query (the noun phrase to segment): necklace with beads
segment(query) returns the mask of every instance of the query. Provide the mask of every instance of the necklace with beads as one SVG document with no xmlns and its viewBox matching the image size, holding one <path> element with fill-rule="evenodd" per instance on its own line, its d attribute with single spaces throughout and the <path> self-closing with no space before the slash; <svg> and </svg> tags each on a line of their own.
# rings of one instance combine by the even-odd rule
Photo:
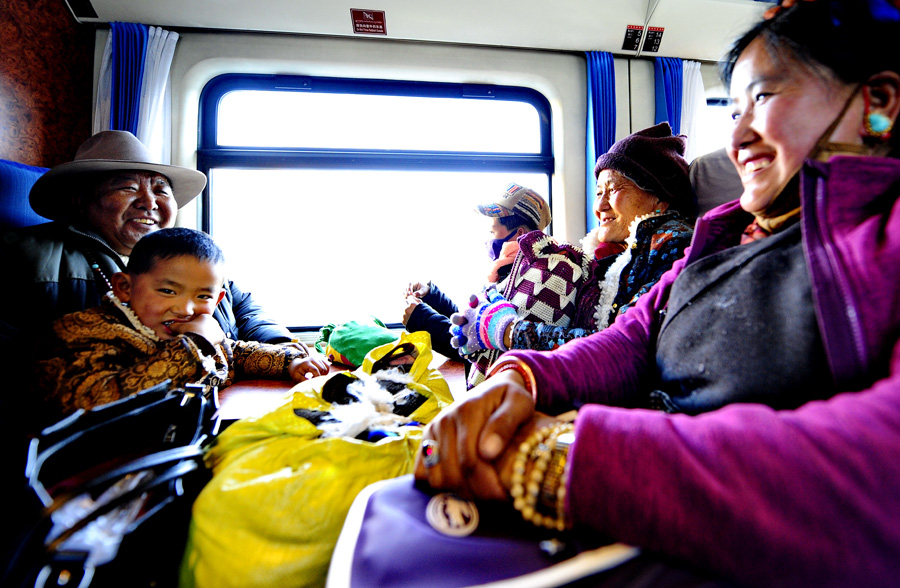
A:
<svg viewBox="0 0 900 588">
<path fill-rule="evenodd" d="M 109 279 L 103 271 L 93 254 L 89 252 L 85 252 L 84 254 L 88 262 L 90 267 L 97 277 L 97 279 L 102 280 L 107 286 L 106 292 L 112 291 L 113 288 Z"/>
</svg>

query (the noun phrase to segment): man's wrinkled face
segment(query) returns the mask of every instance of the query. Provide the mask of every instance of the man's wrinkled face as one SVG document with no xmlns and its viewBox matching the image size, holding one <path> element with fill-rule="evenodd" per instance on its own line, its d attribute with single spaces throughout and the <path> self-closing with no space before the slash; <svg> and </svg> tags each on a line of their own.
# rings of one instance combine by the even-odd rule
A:
<svg viewBox="0 0 900 588">
<path fill-rule="evenodd" d="M 177 210 L 177 206 L 170 183 L 164 175 L 155 172 L 134 170 L 115 172 L 102 177 L 95 186 L 92 198 L 83 203 L 84 218 L 89 228 L 100 235 L 114 250 L 123 255 L 129 255 L 133 247 L 141 237 L 153 231 L 174 226 Z"/>
</svg>

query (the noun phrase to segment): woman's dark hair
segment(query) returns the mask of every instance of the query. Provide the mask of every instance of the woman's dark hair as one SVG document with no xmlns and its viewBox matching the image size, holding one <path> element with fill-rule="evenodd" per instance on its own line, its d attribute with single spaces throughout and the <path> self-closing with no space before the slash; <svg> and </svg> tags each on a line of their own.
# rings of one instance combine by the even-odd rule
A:
<svg viewBox="0 0 900 588">
<path fill-rule="evenodd" d="M 761 39 L 773 55 L 782 55 L 786 52 L 795 59 L 814 68 L 824 66 L 845 83 L 863 82 L 876 73 L 883 71 L 900 72 L 900 52 L 897 47 L 900 36 L 900 10 L 888 0 L 823 0 L 811 1 L 799 0 L 791 6 L 780 8 L 773 17 L 760 22 L 736 41 L 721 64 L 720 69 L 723 80 L 729 86 L 736 61 L 753 40 Z"/>
<path fill-rule="evenodd" d="M 900 9 L 889 0 L 797 0 L 793 5 L 779 8 L 773 17 L 763 20 L 738 39 L 720 64 L 720 73 L 725 85 L 729 87 L 736 62 L 753 41 L 760 39 L 771 55 L 777 59 L 793 60 L 822 73 L 826 70 L 846 84 L 858 84 L 866 81 L 873 75 L 883 71 L 900 72 Z M 900 141 L 898 132 L 891 140 L 896 151 Z"/>
<path fill-rule="evenodd" d="M 537 227 L 529 220 L 518 214 L 514 214 L 506 217 L 498 217 L 498 220 L 502 226 L 511 232 L 516 230 L 518 227 L 522 226 L 526 227 L 529 231 L 537 230 Z"/>
<path fill-rule="evenodd" d="M 217 244 L 204 232 L 192 229 L 177 227 L 157 230 L 141 238 L 133 248 L 127 266 L 127 272 L 132 275 L 140 275 L 151 271 L 155 263 L 162 260 L 183 256 L 190 256 L 200 261 L 218 264 L 224 264 L 224 254 Z"/>
</svg>

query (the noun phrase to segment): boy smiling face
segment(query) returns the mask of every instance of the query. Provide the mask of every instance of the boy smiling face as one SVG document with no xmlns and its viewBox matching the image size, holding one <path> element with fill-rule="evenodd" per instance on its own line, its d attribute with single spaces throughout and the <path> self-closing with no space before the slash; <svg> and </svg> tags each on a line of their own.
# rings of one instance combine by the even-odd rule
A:
<svg viewBox="0 0 900 588">
<path fill-rule="evenodd" d="M 135 275 L 124 273 L 114 274 L 112 282 L 114 294 L 123 302 L 127 302 L 143 324 L 152 329 L 160 339 L 171 339 L 179 334 L 177 327 L 173 330 L 172 325 L 189 322 L 202 315 L 211 315 L 225 294 L 223 289 L 224 273 L 222 264 L 198 259 L 190 255 L 180 255 L 164 259 L 156 258 L 149 271 Z"/>
</svg>

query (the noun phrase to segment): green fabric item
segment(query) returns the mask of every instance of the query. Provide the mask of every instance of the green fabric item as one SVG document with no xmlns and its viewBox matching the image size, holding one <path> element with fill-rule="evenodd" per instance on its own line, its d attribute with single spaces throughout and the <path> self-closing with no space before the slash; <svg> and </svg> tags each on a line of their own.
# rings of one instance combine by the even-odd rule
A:
<svg viewBox="0 0 900 588">
<path fill-rule="evenodd" d="M 354 367 L 360 366 L 368 352 L 381 345 L 392 342 L 398 339 L 398 335 L 392 332 L 377 317 L 369 317 L 368 319 L 351 321 L 340 324 L 331 323 L 322 327 L 315 345 L 317 351 L 326 355 L 331 361 Z"/>
</svg>

